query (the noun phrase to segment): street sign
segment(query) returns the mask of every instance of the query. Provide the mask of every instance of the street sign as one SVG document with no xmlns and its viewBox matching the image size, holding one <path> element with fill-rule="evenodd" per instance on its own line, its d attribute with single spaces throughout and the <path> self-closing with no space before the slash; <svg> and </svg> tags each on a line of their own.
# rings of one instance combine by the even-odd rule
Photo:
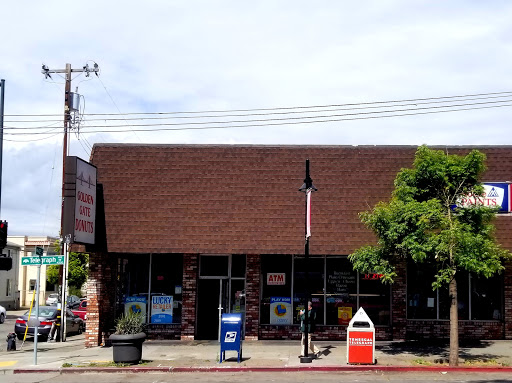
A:
<svg viewBox="0 0 512 383">
<path fill-rule="evenodd" d="M 57 256 L 53 256 L 31 257 L 22 257 L 21 260 L 21 264 L 24 265 L 57 265 L 64 264 L 64 257 L 63 255 L 59 255 Z"/>
<path fill-rule="evenodd" d="M 43 247 L 41 247 L 37 246 L 35 249 L 35 255 L 39 257 L 39 256 L 43 256 L 44 252 L 44 251 Z"/>
</svg>

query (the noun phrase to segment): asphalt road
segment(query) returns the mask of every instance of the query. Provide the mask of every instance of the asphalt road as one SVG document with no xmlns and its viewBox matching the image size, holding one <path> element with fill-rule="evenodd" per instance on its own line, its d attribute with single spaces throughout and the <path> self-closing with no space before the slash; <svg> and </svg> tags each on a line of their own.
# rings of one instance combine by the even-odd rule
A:
<svg viewBox="0 0 512 383">
<path fill-rule="evenodd" d="M 381 382 L 428 383 L 436 381 L 443 382 L 466 382 L 479 383 L 488 382 L 492 383 L 507 382 L 512 382 L 512 378 L 507 374 L 485 373 L 385 373 L 380 372 L 356 373 L 296 372 L 253 372 L 231 373 L 202 373 L 168 373 L 164 374 L 146 373 L 96 373 L 66 374 L 60 375 L 56 373 L 46 374 L 33 374 L 1 375 L 0 380 L 4 383 L 66 382 L 81 383 L 89 383 L 93 380 L 98 382 L 127 383 L 133 382 L 144 383 L 160 383 L 166 382 L 179 383 L 202 382 L 230 383 L 242 381 L 248 383 L 254 382 L 303 383 L 312 383 L 349 382 L 368 383 Z"/>
</svg>

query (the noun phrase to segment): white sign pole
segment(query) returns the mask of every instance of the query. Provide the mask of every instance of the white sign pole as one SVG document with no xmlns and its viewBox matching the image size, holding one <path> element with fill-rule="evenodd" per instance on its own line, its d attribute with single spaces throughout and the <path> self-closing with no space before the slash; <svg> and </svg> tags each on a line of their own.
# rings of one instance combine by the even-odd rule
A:
<svg viewBox="0 0 512 383">
<path fill-rule="evenodd" d="M 35 324 L 34 329 L 34 365 L 37 365 L 37 352 L 38 338 L 39 316 L 39 309 L 40 287 L 41 261 L 37 268 L 36 291 L 36 312 L 34 324 Z M 43 248 L 36 247 L 36 255 L 41 259 L 43 252 Z M 29 326 L 28 320 L 26 325 Z"/>
</svg>

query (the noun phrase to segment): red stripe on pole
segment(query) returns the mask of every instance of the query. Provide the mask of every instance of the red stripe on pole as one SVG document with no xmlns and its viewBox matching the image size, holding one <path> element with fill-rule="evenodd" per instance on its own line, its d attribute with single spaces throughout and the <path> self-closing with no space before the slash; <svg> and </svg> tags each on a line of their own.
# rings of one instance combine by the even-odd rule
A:
<svg viewBox="0 0 512 383">
<path fill-rule="evenodd" d="M 312 190 L 308 189 L 306 192 L 307 202 L 306 221 L 306 238 L 309 238 L 311 235 L 311 194 Z"/>
</svg>

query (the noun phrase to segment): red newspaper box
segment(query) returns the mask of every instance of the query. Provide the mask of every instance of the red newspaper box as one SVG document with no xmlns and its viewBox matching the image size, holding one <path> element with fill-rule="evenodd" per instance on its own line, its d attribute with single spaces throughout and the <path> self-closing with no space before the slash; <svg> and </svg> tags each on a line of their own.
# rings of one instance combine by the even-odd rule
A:
<svg viewBox="0 0 512 383">
<path fill-rule="evenodd" d="M 375 364 L 375 329 L 373 323 L 365 312 L 363 308 L 360 308 L 351 320 L 347 329 L 347 364 Z"/>
</svg>

